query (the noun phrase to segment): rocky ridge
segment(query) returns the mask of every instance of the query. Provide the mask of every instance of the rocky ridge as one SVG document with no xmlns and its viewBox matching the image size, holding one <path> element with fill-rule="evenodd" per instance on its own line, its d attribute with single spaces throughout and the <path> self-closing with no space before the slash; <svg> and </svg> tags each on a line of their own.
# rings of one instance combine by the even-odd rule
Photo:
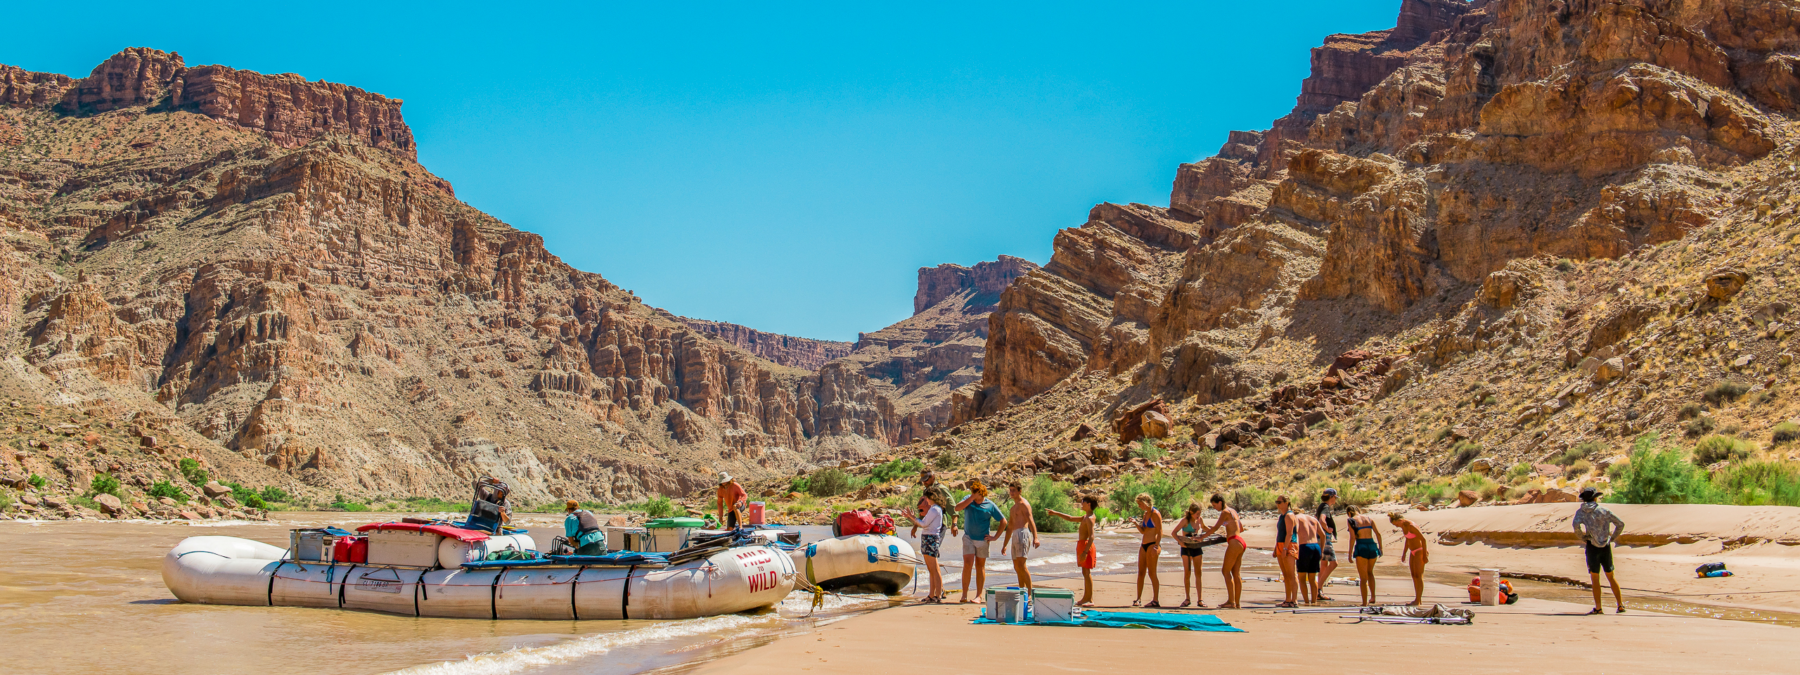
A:
<svg viewBox="0 0 1800 675">
<path fill-rule="evenodd" d="M 1680 440 L 1719 429 L 1757 440 L 1796 411 L 1786 394 L 1788 313 L 1796 300 L 1779 282 L 1792 266 L 1795 99 L 1789 61 L 1800 13 L 1779 2 L 1616 2 L 1403 0 L 1397 29 L 1325 39 L 1293 112 L 1262 132 L 1232 132 L 1216 156 L 1178 168 L 1169 207 L 1101 204 L 1081 227 L 1057 233 L 1053 261 L 1007 289 L 992 317 L 983 380 L 956 391 L 955 429 L 910 451 L 927 458 L 954 451 L 975 475 L 1046 472 L 1085 483 L 1192 461 L 1202 447 L 1221 451 L 1222 484 L 1286 487 L 1329 479 L 1397 495 L 1415 482 L 1523 464 L 1530 479 L 1566 485 L 1607 479 L 1599 471 L 1642 432 Z M 1107 430 L 1117 412 L 1158 397 L 1168 400 L 1178 423 L 1162 444 L 1172 457 L 1126 465 L 1117 441 L 1083 436 L 1082 428 Z M 1593 475 L 1565 475 L 1547 460 L 1598 444 Z"/>
<path fill-rule="evenodd" d="M 27 405 L 94 406 L 143 414 L 193 432 L 185 447 L 145 465 L 144 478 L 169 478 L 182 457 L 241 467 L 247 479 L 313 495 L 461 497 L 471 477 L 490 474 L 509 481 L 525 501 L 565 498 L 626 501 L 656 494 L 685 495 L 709 484 L 717 470 L 753 478 L 865 457 L 911 433 L 883 389 L 849 367 L 820 363 L 841 347 L 760 333 L 787 350 L 756 353 L 652 307 L 598 275 L 574 270 L 546 251 L 540 241 L 455 200 L 449 184 L 420 166 L 397 100 L 342 85 L 209 66 L 187 67 L 178 55 L 134 47 L 114 56 L 81 80 L 0 68 L 0 257 L 0 321 L 15 374 L 38 384 Z M 53 465 L 22 435 L 1 470 L 49 475 L 74 488 L 103 461 L 75 452 Z"/>
</svg>

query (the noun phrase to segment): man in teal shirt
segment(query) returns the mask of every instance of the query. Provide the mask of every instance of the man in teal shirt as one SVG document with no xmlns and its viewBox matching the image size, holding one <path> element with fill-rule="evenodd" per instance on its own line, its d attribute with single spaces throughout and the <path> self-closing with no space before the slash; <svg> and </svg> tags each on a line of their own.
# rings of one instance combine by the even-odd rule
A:
<svg viewBox="0 0 1800 675">
<path fill-rule="evenodd" d="M 957 505 L 962 514 L 965 527 L 961 540 L 964 559 L 960 602 L 972 602 L 969 597 L 972 587 L 978 595 L 974 602 L 982 602 L 980 594 L 985 587 L 985 561 L 989 556 L 990 542 L 1000 538 L 998 532 L 1007 531 L 1007 522 L 1004 515 L 994 502 L 988 499 L 988 489 L 978 480 L 971 480 L 968 485 L 972 492 L 970 496 Z M 970 582 L 971 569 L 975 577 L 975 585 L 971 587 Z M 953 524 L 952 535 L 956 531 Z"/>
<path fill-rule="evenodd" d="M 566 538 L 575 549 L 574 555 L 600 555 L 606 553 L 605 536 L 596 516 L 587 510 L 579 508 L 579 504 L 573 500 L 567 500 L 565 506 L 566 516 L 564 526 Z"/>
</svg>

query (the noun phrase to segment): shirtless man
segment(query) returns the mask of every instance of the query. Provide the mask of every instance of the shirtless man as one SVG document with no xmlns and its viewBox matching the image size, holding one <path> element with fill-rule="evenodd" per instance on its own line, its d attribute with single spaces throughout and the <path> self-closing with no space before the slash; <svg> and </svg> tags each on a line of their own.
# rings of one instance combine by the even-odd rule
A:
<svg viewBox="0 0 1800 675">
<path fill-rule="evenodd" d="M 1316 584 L 1322 561 L 1322 551 L 1323 527 L 1319 520 L 1308 514 L 1294 514 L 1298 547 L 1296 565 L 1302 602 L 1306 604 L 1316 604 L 1319 600 Z"/>
<path fill-rule="evenodd" d="M 1244 528 L 1238 513 L 1227 504 L 1223 495 L 1213 494 L 1208 502 L 1220 514 L 1215 524 L 1207 529 L 1208 534 L 1223 528 L 1227 546 L 1221 569 L 1228 595 L 1228 601 L 1218 608 L 1239 609 L 1243 585 L 1241 566 L 1242 559 L 1247 549 L 1247 542 L 1242 535 Z"/>
<path fill-rule="evenodd" d="M 1061 513 L 1053 509 L 1047 509 L 1048 513 L 1066 521 L 1078 523 L 1078 540 L 1076 546 L 1077 565 L 1082 571 L 1084 583 L 1084 594 L 1076 606 L 1085 607 L 1093 606 L 1092 597 L 1093 589 L 1092 570 L 1097 566 L 1097 554 L 1094 538 L 1095 521 L 1094 512 L 1099 506 L 1098 499 L 1091 495 L 1083 495 L 1079 501 L 1084 510 L 1083 515 L 1079 516 Z"/>
<path fill-rule="evenodd" d="M 1041 546 L 1030 503 L 1023 497 L 1021 484 L 1017 480 L 1007 483 L 1008 495 L 1012 503 L 1006 522 L 1013 528 L 1008 530 L 1002 543 L 1002 550 L 1009 552 L 1020 586 L 1028 590 L 1033 588 L 1027 566 L 1027 557 L 1030 550 Z M 1029 549 L 1026 544 L 1027 529 L 1030 535 Z"/>
<path fill-rule="evenodd" d="M 1278 496 L 1276 500 L 1277 515 L 1276 540 L 1274 556 L 1281 570 L 1284 587 L 1284 600 L 1276 607 L 1287 608 L 1297 607 L 1297 597 L 1296 562 L 1298 556 L 1297 535 L 1298 524 L 1294 514 L 1290 512 L 1290 504 L 1286 496 Z"/>
</svg>

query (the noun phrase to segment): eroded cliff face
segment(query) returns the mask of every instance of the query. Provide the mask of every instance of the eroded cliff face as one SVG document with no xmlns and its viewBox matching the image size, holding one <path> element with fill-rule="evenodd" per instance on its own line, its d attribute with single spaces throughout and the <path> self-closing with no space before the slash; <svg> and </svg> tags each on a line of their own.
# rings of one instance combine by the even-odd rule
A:
<svg viewBox="0 0 1800 675">
<path fill-rule="evenodd" d="M 878 331 L 860 334 L 851 355 L 833 364 L 867 377 L 894 405 L 900 444 L 927 437 L 949 426 L 955 389 L 981 380 L 988 330 L 988 315 L 994 312 L 1003 293 L 1019 279 L 1038 269 L 1038 265 L 1013 256 L 1000 256 L 997 260 L 978 263 L 971 267 L 949 264 L 919 269 L 913 316 Z"/>
<path fill-rule="evenodd" d="M 1293 112 L 1262 132 L 1232 132 L 1216 156 L 1178 168 L 1168 209 L 1137 205 L 1096 207 L 1085 226 L 1057 233 L 1053 262 L 1010 287 L 991 320 L 983 380 L 958 392 L 954 421 L 966 424 L 1064 388 L 1105 402 L 1092 416 L 1156 396 L 1203 405 L 1244 398 L 1328 364 L 1339 351 L 1443 329 L 1434 324 L 1498 275 L 1531 276 L 1508 265 L 1543 257 L 1577 261 L 1627 256 L 1715 224 L 1730 198 L 1730 173 L 1765 158 L 1790 139 L 1796 103 L 1792 57 L 1800 13 L 1787 3 L 1739 0 L 1725 2 L 1512 0 L 1404 0 L 1395 30 L 1329 37 L 1317 50 Z M 1511 328 L 1481 328 L 1507 335 L 1542 336 L 1536 318 Z"/>
<path fill-rule="evenodd" d="M 825 364 L 848 346 L 744 332 L 726 339 L 653 308 L 598 275 L 574 270 L 544 249 L 542 241 L 456 201 L 447 184 L 420 166 L 396 100 L 345 86 L 210 66 L 188 67 L 174 54 L 135 48 L 112 57 L 82 81 L 0 68 L 0 130 L 15 140 L 0 146 L 0 222 L 8 245 L 0 289 L 15 362 L 49 379 L 63 402 L 123 401 L 159 409 L 231 455 L 298 478 L 305 485 L 355 494 L 460 496 L 470 478 L 490 474 L 509 481 L 523 498 L 636 499 L 653 493 L 688 494 L 722 470 L 748 477 L 787 475 L 814 462 L 859 459 L 903 438 L 908 427 L 882 388 L 852 369 Z"/>
<path fill-rule="evenodd" d="M 849 355 L 854 343 L 810 339 L 760 331 L 736 324 L 683 317 L 674 318 L 690 328 L 714 336 L 727 343 L 762 358 L 784 366 L 815 371 L 828 362 Z"/>
</svg>

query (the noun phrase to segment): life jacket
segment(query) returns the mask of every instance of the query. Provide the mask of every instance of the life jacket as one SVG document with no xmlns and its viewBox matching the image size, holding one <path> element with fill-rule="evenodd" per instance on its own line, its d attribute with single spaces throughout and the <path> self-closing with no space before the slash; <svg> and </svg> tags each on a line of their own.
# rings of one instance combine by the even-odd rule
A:
<svg viewBox="0 0 1800 675">
<path fill-rule="evenodd" d="M 578 534 L 586 534 L 601 531 L 601 526 L 596 515 L 584 509 L 578 509 L 574 513 L 578 520 Z"/>
<path fill-rule="evenodd" d="M 1503 604 L 1512 604 L 1518 601 L 1518 595 L 1508 581 L 1502 579 L 1499 583 L 1499 598 Z M 1480 578 L 1471 579 L 1468 589 L 1471 602 L 1481 602 Z"/>
</svg>

